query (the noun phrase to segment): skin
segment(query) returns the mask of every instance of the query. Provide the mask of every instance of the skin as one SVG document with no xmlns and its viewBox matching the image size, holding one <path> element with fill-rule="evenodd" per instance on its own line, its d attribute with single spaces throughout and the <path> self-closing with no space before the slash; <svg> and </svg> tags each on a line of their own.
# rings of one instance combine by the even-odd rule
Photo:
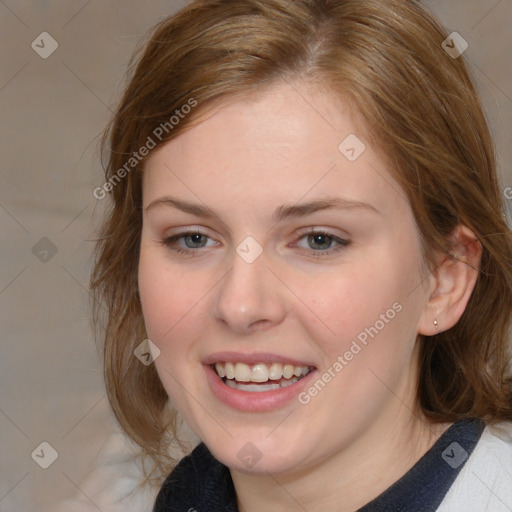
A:
<svg viewBox="0 0 512 512">
<path fill-rule="evenodd" d="M 400 477 L 430 448 L 449 425 L 431 426 L 414 406 L 417 376 L 417 335 L 435 335 L 434 318 L 443 331 L 456 323 L 465 308 L 476 279 L 476 271 L 464 263 L 440 254 L 436 272 L 424 271 L 419 235 L 406 195 L 387 171 L 387 160 L 368 136 L 360 117 L 330 95 L 305 84 L 277 83 L 257 96 L 220 105 L 196 121 L 194 126 L 152 153 L 146 163 L 143 182 L 143 223 L 139 269 L 139 288 L 148 335 L 162 352 L 154 363 L 170 399 L 192 429 L 220 461 L 230 467 L 241 511 L 303 509 L 310 511 L 354 511 L 375 497 Z M 274 411 L 259 413 L 238 411 L 220 401 L 210 390 L 201 361 L 214 352 L 271 353 L 311 363 L 322 374 L 349 349 L 354 339 L 398 302 L 403 308 L 306 406 L 295 400 Z M 364 203 L 370 207 L 333 208 L 276 222 L 271 217 L 277 207 L 335 197 Z M 454 232 L 460 258 L 478 267 L 481 248 L 470 231 L 462 227 Z M 165 195 L 211 208 L 219 218 L 203 218 L 162 203 L 150 205 Z M 350 133 L 365 143 L 367 149 L 352 163 L 337 148 Z M 236 247 L 249 235 L 264 249 L 261 255 L 250 265 L 236 253 Z M 248 441 L 256 446 L 262 457 L 254 467 L 248 469 L 236 455 Z M 322 252 L 305 231 L 311 228 L 351 241 L 346 247 L 326 237 Z M 198 230 L 207 237 L 175 241 L 171 247 L 161 241 L 189 229 Z M 174 249 L 187 249 L 186 241 L 194 247 L 182 255 Z"/>
</svg>

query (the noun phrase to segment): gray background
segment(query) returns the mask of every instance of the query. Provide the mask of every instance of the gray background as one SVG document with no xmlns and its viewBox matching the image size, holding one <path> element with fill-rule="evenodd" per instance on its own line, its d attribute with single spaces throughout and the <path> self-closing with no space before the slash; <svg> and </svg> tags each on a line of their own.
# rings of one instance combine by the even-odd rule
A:
<svg viewBox="0 0 512 512">
<path fill-rule="evenodd" d="M 100 134 L 118 98 L 125 69 L 137 41 L 146 30 L 186 2 L 157 0 L 152 2 L 83 0 L 66 1 L 0 0 L 1 57 L 0 61 L 1 157 L 0 206 L 0 326 L 1 330 L 0 391 L 0 512 L 40 511 L 54 501 L 81 492 L 80 483 L 90 470 L 105 440 L 116 428 L 109 411 L 102 380 L 101 368 L 91 329 L 87 284 L 91 268 L 92 238 L 104 205 L 93 197 L 92 190 L 103 183 L 97 144 Z M 465 56 L 469 59 L 491 121 L 498 148 L 503 189 L 512 186 L 512 32 L 512 0 L 455 0 L 423 2 L 435 10 L 449 31 L 458 31 L 470 44 Z M 48 59 L 42 59 L 30 46 L 40 33 L 48 31 L 60 46 Z M 30 455 L 43 440 L 51 444 L 59 456 L 48 469 L 41 469 Z M 32 250 L 38 242 L 50 252 L 46 254 Z"/>
</svg>

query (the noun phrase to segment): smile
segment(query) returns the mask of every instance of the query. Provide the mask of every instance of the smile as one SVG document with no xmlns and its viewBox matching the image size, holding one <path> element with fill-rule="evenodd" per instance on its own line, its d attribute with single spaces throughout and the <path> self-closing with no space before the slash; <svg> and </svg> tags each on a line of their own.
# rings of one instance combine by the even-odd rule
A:
<svg viewBox="0 0 512 512">
<path fill-rule="evenodd" d="M 249 365 L 241 362 L 218 362 L 212 367 L 217 374 L 228 387 L 242 391 L 259 393 L 268 391 L 272 391 L 289 386 L 297 382 L 303 378 L 310 372 L 312 368 L 305 366 L 296 366 L 292 364 L 270 363 L 258 363 L 253 365 Z"/>
<path fill-rule="evenodd" d="M 231 408 L 247 412 L 268 412 L 277 410 L 297 403 L 297 397 L 318 375 L 317 367 L 306 359 L 294 359 L 288 356 L 271 353 L 247 353 L 227 351 L 212 353 L 203 360 L 202 364 L 209 387 L 214 396 L 221 402 Z"/>
</svg>

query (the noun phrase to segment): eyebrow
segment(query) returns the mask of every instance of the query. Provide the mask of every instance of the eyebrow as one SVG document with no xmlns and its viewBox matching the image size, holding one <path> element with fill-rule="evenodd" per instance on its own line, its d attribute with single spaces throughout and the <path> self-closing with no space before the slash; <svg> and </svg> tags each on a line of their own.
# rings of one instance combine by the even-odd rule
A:
<svg viewBox="0 0 512 512">
<path fill-rule="evenodd" d="M 289 218 L 303 217 L 319 211 L 330 209 L 362 209 L 379 214 L 380 212 L 373 206 L 367 203 L 345 199 L 338 197 L 332 197 L 300 204 L 286 205 L 279 206 L 275 211 L 272 217 L 273 221 L 277 223 Z M 145 212 L 158 205 L 166 205 L 180 210 L 187 213 L 203 218 L 211 218 L 220 220 L 218 215 L 208 206 L 181 200 L 174 197 L 166 196 L 152 201 L 144 210 Z"/>
</svg>

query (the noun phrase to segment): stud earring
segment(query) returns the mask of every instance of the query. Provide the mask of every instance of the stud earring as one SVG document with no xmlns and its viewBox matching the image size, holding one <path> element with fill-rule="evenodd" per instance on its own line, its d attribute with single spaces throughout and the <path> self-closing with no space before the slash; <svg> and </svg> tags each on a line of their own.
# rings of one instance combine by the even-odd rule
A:
<svg viewBox="0 0 512 512">
<path fill-rule="evenodd" d="M 434 324 L 436 331 L 439 331 L 439 327 L 437 319 L 434 319 Z"/>
</svg>

